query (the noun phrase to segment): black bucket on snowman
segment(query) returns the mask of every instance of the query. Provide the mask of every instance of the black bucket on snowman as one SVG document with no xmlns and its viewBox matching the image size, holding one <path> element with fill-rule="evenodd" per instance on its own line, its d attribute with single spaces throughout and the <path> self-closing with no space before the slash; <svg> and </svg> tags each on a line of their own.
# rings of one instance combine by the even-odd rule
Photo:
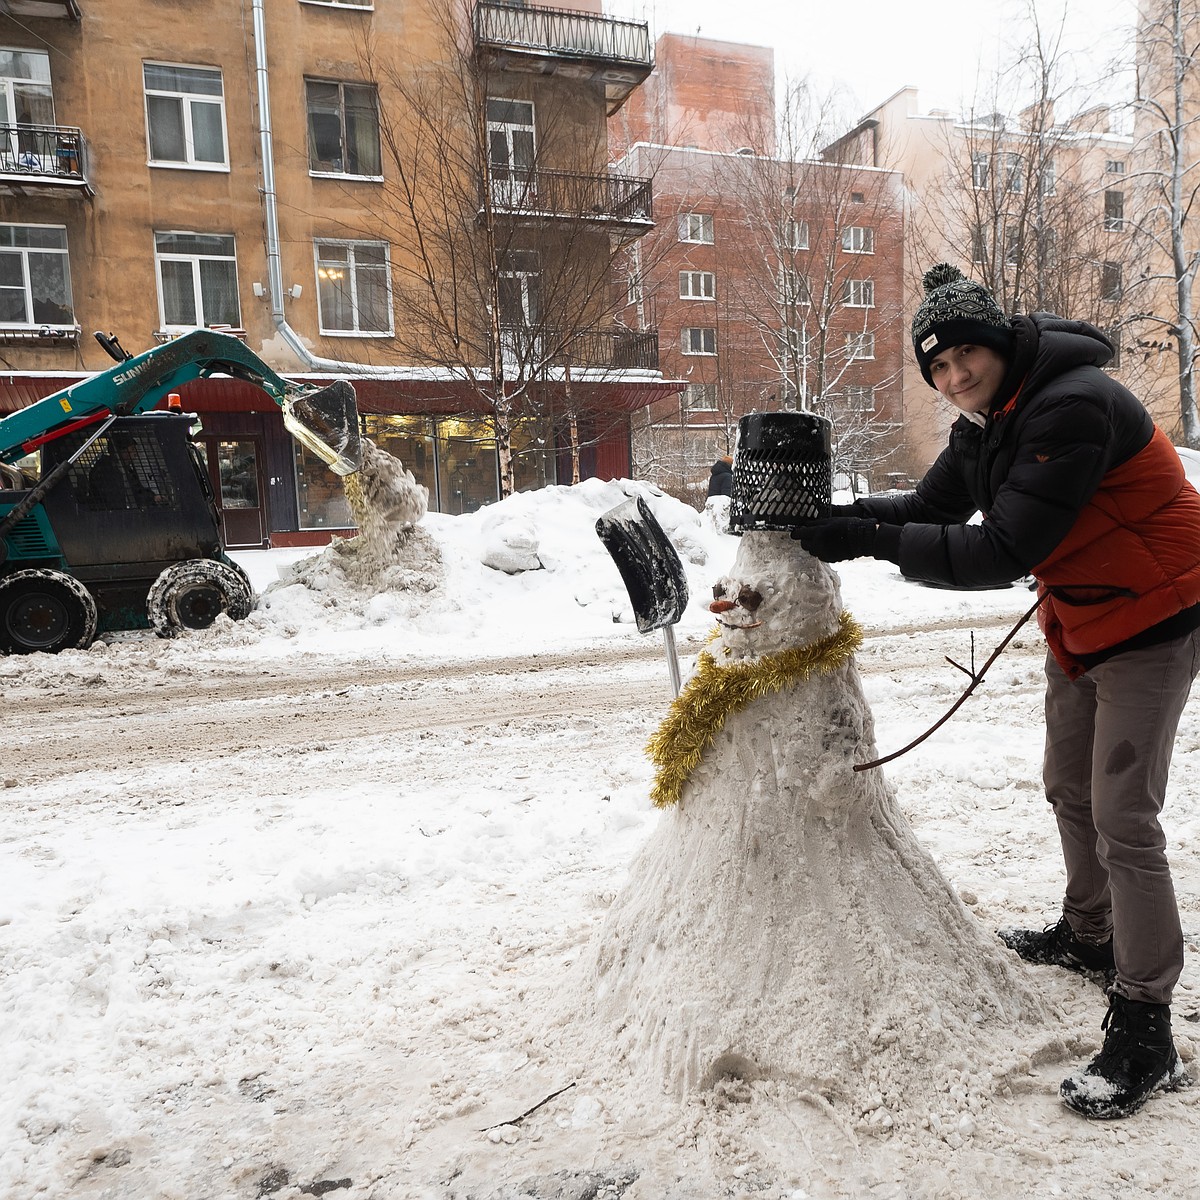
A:
<svg viewBox="0 0 1200 1200">
<path fill-rule="evenodd" d="M 832 481 L 831 422 L 825 418 L 808 412 L 760 413 L 741 417 L 733 468 L 733 484 L 729 518 L 730 532 L 738 535 L 748 530 L 790 530 L 803 521 L 830 516 Z"/>
</svg>

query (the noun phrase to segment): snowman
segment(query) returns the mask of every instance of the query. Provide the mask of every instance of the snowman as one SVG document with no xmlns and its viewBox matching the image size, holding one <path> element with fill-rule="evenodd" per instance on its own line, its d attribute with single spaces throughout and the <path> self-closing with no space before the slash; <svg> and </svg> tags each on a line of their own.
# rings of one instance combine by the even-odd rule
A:
<svg viewBox="0 0 1200 1200">
<path fill-rule="evenodd" d="M 881 770 L 852 768 L 877 757 L 871 715 L 853 657 L 861 632 L 842 606 L 838 577 L 783 531 L 745 532 L 732 569 L 713 589 L 714 638 L 649 746 L 658 769 L 651 794 L 664 813 L 580 964 L 585 1020 L 626 1071 L 681 1097 L 726 1079 L 787 1081 L 858 1118 L 881 1105 L 903 1112 L 916 1093 L 950 1091 L 984 1059 L 1027 1071 L 1034 1042 L 1053 1022 L 999 944 L 969 913 L 905 821 Z"/>
</svg>

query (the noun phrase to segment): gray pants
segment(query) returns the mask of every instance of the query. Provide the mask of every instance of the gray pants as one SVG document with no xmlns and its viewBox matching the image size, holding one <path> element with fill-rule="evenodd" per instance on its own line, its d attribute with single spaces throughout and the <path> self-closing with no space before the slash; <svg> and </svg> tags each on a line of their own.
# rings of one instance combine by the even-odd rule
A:
<svg viewBox="0 0 1200 1200">
<path fill-rule="evenodd" d="M 1047 797 L 1057 818 L 1068 880 L 1062 909 L 1071 928 L 1084 942 L 1102 942 L 1112 935 L 1117 974 L 1116 990 L 1136 1001 L 1168 1005 L 1184 963 L 1182 930 L 1159 820 L 1178 723 L 1200 664 L 1200 629 L 1173 641 L 1117 655 L 1072 683 L 1049 654 L 1046 663 L 1046 744 L 1043 776 Z"/>
</svg>

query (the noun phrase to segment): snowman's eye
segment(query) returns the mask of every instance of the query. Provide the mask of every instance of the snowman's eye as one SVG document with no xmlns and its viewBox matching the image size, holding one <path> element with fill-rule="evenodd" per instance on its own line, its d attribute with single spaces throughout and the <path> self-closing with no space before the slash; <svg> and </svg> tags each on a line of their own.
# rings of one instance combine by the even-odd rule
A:
<svg viewBox="0 0 1200 1200">
<path fill-rule="evenodd" d="M 762 595 L 756 590 L 747 586 L 743 586 L 738 593 L 737 603 L 750 612 L 754 612 L 761 604 L 763 599 Z"/>
<path fill-rule="evenodd" d="M 723 598 L 725 594 L 725 588 L 723 583 L 719 582 L 714 584 L 712 590 L 714 600 L 719 600 Z"/>
</svg>

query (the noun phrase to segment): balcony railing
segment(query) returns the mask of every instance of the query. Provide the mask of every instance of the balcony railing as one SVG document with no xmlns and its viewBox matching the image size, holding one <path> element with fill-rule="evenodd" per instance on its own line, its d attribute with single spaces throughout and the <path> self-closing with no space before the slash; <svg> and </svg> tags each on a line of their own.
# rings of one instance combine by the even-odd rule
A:
<svg viewBox="0 0 1200 1200">
<path fill-rule="evenodd" d="M 0 182 L 18 180 L 52 185 L 57 184 L 86 185 L 85 145 L 81 130 L 72 126 L 16 125 L 0 125 Z"/>
<path fill-rule="evenodd" d="M 504 68 L 542 71 L 553 59 L 594 64 L 596 76 L 606 84 L 610 116 L 654 67 L 648 23 L 572 11 L 482 0 L 475 8 L 474 29 L 476 50 L 499 56 L 499 65 Z"/>
<path fill-rule="evenodd" d="M 547 170 L 525 171 L 493 169 L 491 177 L 492 206 L 497 211 L 517 218 L 532 219 L 538 218 L 581 219 L 614 225 L 639 227 L 643 233 L 653 226 L 651 181 L 646 179 L 609 174 L 597 176 Z"/>
<path fill-rule="evenodd" d="M 21 17 L 61 18 L 77 21 L 81 21 L 81 11 L 77 0 L 5 0 L 0 6 L 0 14 Z"/>
<path fill-rule="evenodd" d="M 561 371 L 568 367 L 573 371 L 600 370 L 659 370 L 658 330 L 590 329 L 569 332 L 540 326 L 505 325 L 501 329 L 501 340 L 506 359 L 539 368 L 549 368 Z"/>
</svg>

